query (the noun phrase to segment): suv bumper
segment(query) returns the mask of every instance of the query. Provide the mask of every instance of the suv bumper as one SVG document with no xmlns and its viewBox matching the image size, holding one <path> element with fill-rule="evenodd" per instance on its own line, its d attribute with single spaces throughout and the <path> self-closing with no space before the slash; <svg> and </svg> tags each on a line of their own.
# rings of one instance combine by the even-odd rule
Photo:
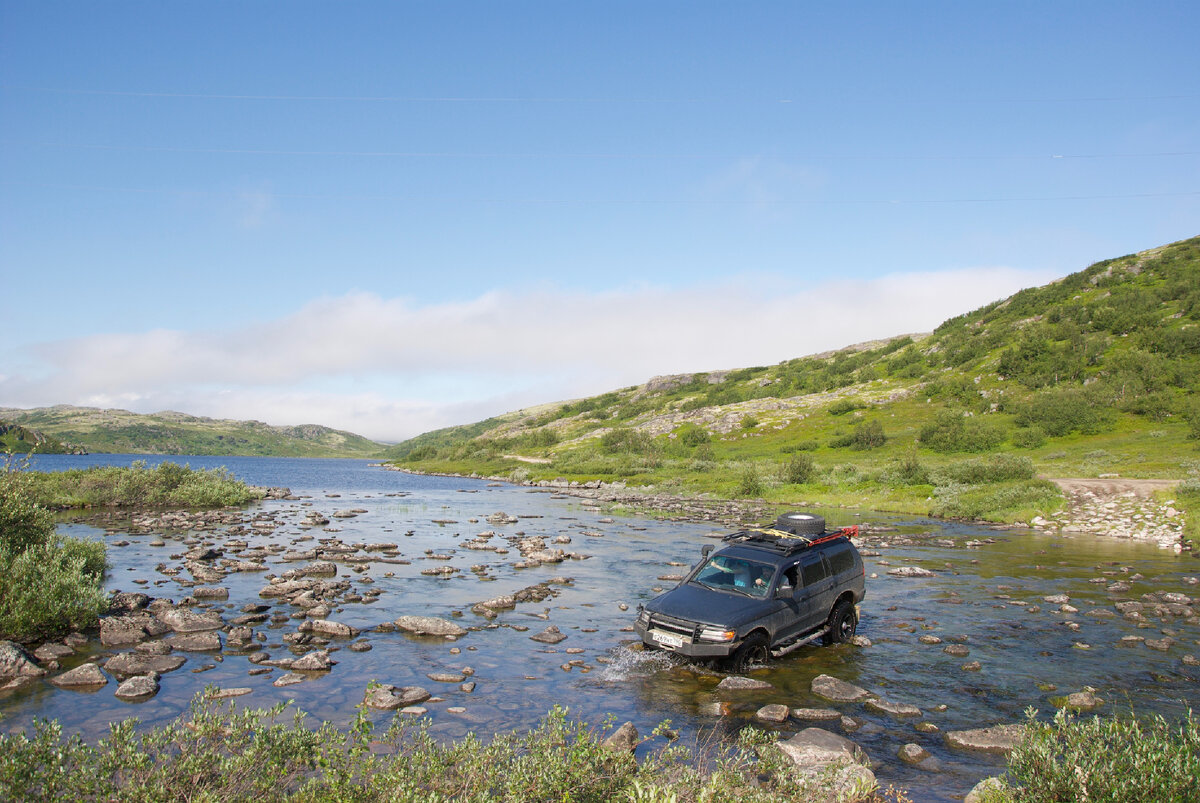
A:
<svg viewBox="0 0 1200 803">
<path fill-rule="evenodd" d="M 644 645 L 660 650 L 672 652 L 692 658 L 715 658 L 728 657 L 740 646 L 741 640 L 719 643 L 696 641 L 686 637 L 679 637 L 675 634 L 653 629 L 649 629 L 639 624 L 635 624 L 635 630 L 641 639 Z M 663 641 L 655 638 L 655 634 L 670 636 L 676 636 L 678 643 L 673 639 Z"/>
</svg>

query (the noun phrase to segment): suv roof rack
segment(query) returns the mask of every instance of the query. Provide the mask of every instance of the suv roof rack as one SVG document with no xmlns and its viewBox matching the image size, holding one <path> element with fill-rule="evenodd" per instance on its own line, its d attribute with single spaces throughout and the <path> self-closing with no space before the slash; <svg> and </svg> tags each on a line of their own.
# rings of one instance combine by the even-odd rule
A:
<svg viewBox="0 0 1200 803">
<path fill-rule="evenodd" d="M 745 543 L 779 552 L 785 555 L 790 555 L 807 549 L 813 546 L 835 540 L 842 537 L 850 538 L 858 536 L 858 525 L 852 525 L 838 530 L 809 535 L 800 535 L 772 528 L 748 529 L 729 534 L 723 537 L 721 541 L 737 544 Z"/>
</svg>

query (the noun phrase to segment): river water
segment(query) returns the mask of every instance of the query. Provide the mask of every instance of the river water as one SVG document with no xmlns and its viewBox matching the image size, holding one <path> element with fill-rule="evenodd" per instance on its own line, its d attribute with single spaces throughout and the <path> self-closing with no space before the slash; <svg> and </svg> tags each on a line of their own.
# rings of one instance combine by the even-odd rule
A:
<svg viewBox="0 0 1200 803">
<path fill-rule="evenodd" d="M 940 732 L 1022 720 L 1026 708 L 1052 713 L 1057 697 L 1091 687 L 1106 701 L 1100 712 L 1128 710 L 1176 716 L 1200 703 L 1200 668 L 1183 663 L 1184 655 L 1200 655 L 1200 627 L 1195 618 L 1170 617 L 1139 623 L 1094 612 L 1155 591 L 1200 596 L 1200 562 L 1146 545 L 1092 537 L 1070 538 L 860 511 L 822 510 L 831 525 L 864 524 L 874 529 L 863 541 L 868 579 L 859 632 L 872 646 L 805 647 L 749 674 L 774 685 L 765 692 L 718 692 L 720 676 L 658 654 L 639 652 L 631 629 L 636 605 L 674 584 L 659 577 L 686 572 L 715 532 L 709 524 L 660 521 L 597 508 L 591 502 L 534 489 L 471 480 L 407 475 L 357 460 L 92 455 L 36 457 L 39 470 L 169 459 L 199 468 L 225 466 L 251 485 L 286 486 L 303 499 L 256 502 L 246 514 L 272 513 L 279 525 L 272 533 L 237 535 L 252 547 L 276 544 L 307 550 L 326 537 L 352 544 L 394 543 L 409 564 L 370 562 L 362 573 L 340 563 L 338 577 L 381 592 L 375 604 L 345 604 L 329 617 L 365 631 L 404 614 L 449 617 L 473 631 L 454 642 L 387 632 L 364 632 L 371 651 L 351 652 L 343 640 L 333 656 L 339 663 L 327 675 L 281 689 L 271 685 L 285 670 L 255 675 L 246 652 L 186 653 L 186 665 L 163 676 L 160 693 L 144 703 L 125 703 L 114 697 L 115 682 L 89 693 L 58 689 L 47 682 L 0 698 L 0 732 L 26 730 L 35 718 L 53 718 L 91 740 L 104 734 L 109 722 L 133 716 L 148 724 L 162 724 L 184 712 L 194 694 L 208 686 L 252 688 L 238 703 L 259 708 L 289 701 L 316 720 L 348 723 L 369 682 L 423 686 L 445 701 L 426 703 L 433 733 L 445 739 L 533 726 L 557 703 L 587 722 L 632 720 L 643 735 L 665 719 L 691 744 L 709 744 L 754 722 L 754 711 L 769 703 L 838 710 L 862 724 L 849 736 L 871 754 L 881 783 L 907 787 L 913 800 L 952 800 L 1004 766 L 1001 758 L 949 750 Z M 108 588 L 180 599 L 189 592 L 155 567 L 178 565 L 184 538 L 199 537 L 220 547 L 229 537 L 221 532 L 128 534 L 128 521 L 63 519 L 64 532 L 109 542 Z M 572 538 L 563 548 L 587 557 L 533 568 L 515 568 L 521 555 L 462 549 L 460 544 L 489 529 L 502 546 L 517 535 Z M 889 701 L 917 705 L 923 716 L 901 721 L 858 704 L 829 704 L 810 693 L 811 680 L 823 672 L 864 687 Z M 557 596 L 485 619 L 469 610 L 474 603 L 563 576 L 573 579 Z M 230 573 L 222 582 L 231 596 L 215 606 L 230 620 L 249 602 L 276 603 L 258 596 L 267 581 L 261 573 Z M 297 620 L 255 626 L 272 658 L 292 657 L 281 637 L 296 630 Z M 896 758 L 900 746 L 917 742 L 942 762 L 938 773 L 911 767 Z M 426 676 L 470 666 L 476 686 L 470 693 Z M 299 526 L 308 512 L 367 511 L 317 529 Z M 568 637 L 553 647 L 529 639 L 551 623 Z M 886 572 L 899 565 L 930 568 L 934 578 L 899 578 Z M 812 723 L 842 733 L 839 724 L 791 722 L 771 727 L 786 736 Z M 1078 613 L 1063 613 L 1043 597 L 1066 593 Z M 109 653 L 95 642 L 62 668 Z M 1159 639 L 1166 635 L 1176 642 L 1164 652 L 1129 638 Z M 420 574 L 420 569 L 445 566 L 460 570 L 447 579 Z M 515 524 L 488 524 L 484 518 L 501 510 L 519 519 Z M 970 657 L 954 657 L 942 651 L 952 641 L 966 645 Z M 266 575 L 300 567 L 271 557 Z M 939 732 L 919 732 L 916 723 L 935 724 Z M 273 610 L 291 614 L 293 607 L 279 602 Z M 937 636 L 943 643 L 925 644 L 920 636 Z M 392 715 L 374 712 L 381 724 Z"/>
</svg>

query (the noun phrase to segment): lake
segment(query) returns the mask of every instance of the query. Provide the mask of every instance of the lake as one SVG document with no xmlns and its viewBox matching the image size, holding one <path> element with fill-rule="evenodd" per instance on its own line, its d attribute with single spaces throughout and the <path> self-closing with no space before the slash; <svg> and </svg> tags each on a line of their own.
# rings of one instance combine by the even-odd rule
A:
<svg viewBox="0 0 1200 803">
<path fill-rule="evenodd" d="M 274 546 L 265 572 L 231 572 L 221 582 L 230 597 L 212 605 L 229 621 L 248 603 L 270 604 L 278 618 L 256 626 L 256 648 L 276 658 L 293 657 L 282 637 L 297 630 L 292 606 L 258 596 L 270 576 L 305 565 L 281 560 L 277 545 L 304 551 L 332 538 L 351 545 L 395 544 L 400 563 L 359 548 L 360 562 L 338 562 L 338 577 L 378 600 L 340 605 L 328 618 L 365 631 L 360 639 L 334 640 L 336 666 L 327 675 L 281 689 L 271 685 L 286 670 L 251 675 L 250 650 L 187 654 L 184 667 L 163 675 L 161 691 L 147 702 L 127 703 L 114 698 L 115 682 L 88 694 L 41 684 L 0 698 L 0 730 L 25 730 L 35 717 L 58 718 L 67 730 L 95 739 L 115 720 L 134 717 L 159 725 L 184 712 L 193 696 L 207 686 L 252 688 L 238 703 L 260 709 L 288 700 L 314 718 L 344 725 L 352 718 L 369 682 L 423 686 L 444 701 L 426 704 L 432 732 L 442 738 L 531 727 L 555 704 L 568 706 L 573 716 L 598 725 L 610 713 L 646 734 L 668 718 L 686 742 L 705 744 L 746 727 L 763 704 L 836 709 L 857 721 L 851 737 L 874 758 L 880 783 L 907 786 L 913 800 L 952 800 L 1004 766 L 1002 759 L 947 749 L 940 732 L 1022 720 L 1028 706 L 1052 713 L 1054 698 L 1091 687 L 1107 702 L 1099 712 L 1129 710 L 1173 716 L 1200 703 L 1200 668 L 1183 663 L 1184 655 L 1200 655 L 1200 625 L 1194 615 L 1133 621 L 1116 614 L 1113 602 L 1168 592 L 1200 597 L 1198 560 L 1141 544 L 1090 537 L 1071 538 L 861 511 L 821 510 L 831 525 L 866 524 L 871 530 L 860 542 L 869 576 L 859 632 L 872 646 L 806 647 L 749 674 L 775 686 L 764 692 L 718 692 L 720 676 L 664 655 L 630 649 L 635 606 L 674 584 L 659 577 L 684 573 L 716 532 L 710 524 L 664 521 L 625 514 L 551 491 L 465 479 L 409 475 L 360 460 L 96 455 L 36 457 L 38 470 L 168 460 L 201 468 L 224 466 L 250 484 L 288 487 L 301 499 L 264 501 L 247 507 L 244 518 L 272 524 L 235 535 L 250 551 Z M 182 600 L 191 590 L 161 570 L 180 565 L 186 539 L 221 547 L 235 536 L 215 531 L 131 533 L 130 516 L 107 514 L 105 520 L 63 516 L 63 531 L 109 542 L 108 588 Z M 823 672 L 864 687 L 890 701 L 917 705 L 923 715 L 902 721 L 855 704 L 829 704 L 810 693 L 811 680 Z M 455 642 L 370 630 L 405 614 L 451 618 L 472 631 Z M 470 610 L 476 603 L 564 576 L 555 596 L 486 619 Z M 535 536 L 580 557 L 557 564 L 519 569 L 518 540 Z M 918 770 L 897 759 L 898 748 L 914 741 L 942 760 L 942 772 Z M 429 673 L 455 673 L 471 668 L 474 691 L 429 679 Z M 886 573 L 897 566 L 920 566 L 935 572 L 930 578 L 900 578 Z M 550 624 L 568 637 L 552 647 L 529 639 Z M 464 547 L 487 530 L 507 554 Z M 813 723 L 842 734 L 839 724 L 791 722 L 771 728 L 785 735 Z M 95 641 L 64 668 L 108 652 Z M 321 527 L 302 526 L 314 511 L 331 520 Z M 1163 652 L 1144 645 L 1165 635 L 1174 641 Z M 955 641 L 969 648 L 968 658 L 942 651 Z M 1075 613 L 1044 600 L 1065 593 Z M 487 523 L 499 511 L 516 518 L 516 523 Z M 420 573 L 441 566 L 454 571 L 446 577 Z M 348 645 L 364 639 L 370 651 L 352 652 Z M 939 732 L 918 732 L 918 722 L 934 724 Z M 372 712 L 381 724 L 392 715 Z"/>
</svg>

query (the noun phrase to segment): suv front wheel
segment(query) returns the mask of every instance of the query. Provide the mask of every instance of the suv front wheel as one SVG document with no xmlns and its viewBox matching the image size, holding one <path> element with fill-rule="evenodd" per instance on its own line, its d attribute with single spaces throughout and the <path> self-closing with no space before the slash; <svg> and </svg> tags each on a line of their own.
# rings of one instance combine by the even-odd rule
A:
<svg viewBox="0 0 1200 803">
<path fill-rule="evenodd" d="M 825 644 L 843 643 L 848 642 L 855 634 L 857 622 L 853 606 L 848 600 L 842 599 L 834 606 L 829 619 L 829 631 L 824 637 Z"/>
<path fill-rule="evenodd" d="M 765 664 L 769 657 L 769 642 L 767 636 L 760 632 L 756 632 L 749 635 L 728 660 L 729 670 L 735 672 L 745 671 L 749 666 Z"/>
</svg>

